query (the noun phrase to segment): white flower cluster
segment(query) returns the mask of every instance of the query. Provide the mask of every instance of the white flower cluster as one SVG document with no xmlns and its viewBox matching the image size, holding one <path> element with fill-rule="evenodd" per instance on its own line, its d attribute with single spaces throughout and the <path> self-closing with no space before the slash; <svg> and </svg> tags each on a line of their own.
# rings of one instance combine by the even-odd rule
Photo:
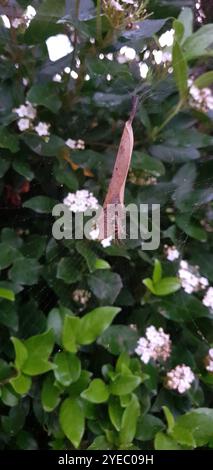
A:
<svg viewBox="0 0 213 470">
<path fill-rule="evenodd" d="M 67 197 L 63 200 L 64 204 L 69 207 L 69 210 L 75 213 L 80 212 L 84 212 L 88 209 L 98 209 L 98 202 L 96 198 L 94 197 L 92 193 L 87 190 L 77 190 L 76 193 L 68 193 Z"/>
<path fill-rule="evenodd" d="M 213 287 L 209 287 L 202 301 L 204 306 L 211 308 L 213 311 Z"/>
<path fill-rule="evenodd" d="M 159 37 L 159 43 L 161 47 L 166 47 L 164 46 L 171 47 L 173 45 L 174 39 L 174 29 L 170 29 L 172 30 L 168 30 Z"/>
<path fill-rule="evenodd" d="M 67 138 L 66 145 L 71 149 L 79 149 L 84 150 L 85 148 L 85 142 L 82 140 L 81 139 L 75 140 L 69 138 L 68 140 Z"/>
<path fill-rule="evenodd" d="M 152 52 L 152 53 L 154 57 L 155 63 L 158 65 L 162 63 L 165 64 L 170 63 L 172 59 L 172 54 L 170 52 L 166 51 L 158 50 L 154 49 Z"/>
<path fill-rule="evenodd" d="M 156 360 L 161 360 L 166 361 L 169 357 L 171 353 L 171 343 L 170 336 L 164 332 L 162 328 L 157 329 L 152 325 L 147 328 L 145 333 L 145 337 L 141 337 L 138 341 L 137 346 L 135 350 L 136 354 L 140 356 L 141 361 L 147 364 L 151 359 Z"/>
<path fill-rule="evenodd" d="M 125 4 L 128 5 L 132 5 L 136 7 L 138 7 L 138 2 L 137 2 L 133 0 L 120 0 L 120 2 L 116 0 L 109 0 L 109 3 L 111 7 L 118 11 L 123 11 Z M 122 5 L 123 3 L 124 5 Z"/>
<path fill-rule="evenodd" d="M 177 390 L 181 395 L 185 392 L 190 389 L 192 383 L 195 379 L 194 373 L 192 372 L 191 368 L 183 364 L 182 365 L 178 365 L 173 369 L 168 372 L 166 376 L 166 386 L 171 390 Z"/>
<path fill-rule="evenodd" d="M 210 350 L 209 348 L 208 354 L 205 360 L 206 368 L 207 371 L 209 372 L 213 372 L 213 348 L 211 348 Z"/>
<path fill-rule="evenodd" d="M 190 266 L 187 261 L 183 260 L 180 263 L 180 267 L 178 273 L 181 283 L 182 286 L 185 292 L 189 294 L 205 289 L 208 285 L 208 279 L 204 277 L 199 275 L 198 268 L 196 267 Z"/>
<path fill-rule="evenodd" d="M 29 4 L 27 8 L 25 11 L 22 16 L 12 19 L 11 24 L 11 25 L 14 29 L 18 29 L 21 25 L 22 26 L 28 27 L 31 21 L 36 14 L 36 10 L 30 5 Z"/>
<path fill-rule="evenodd" d="M 91 296 L 91 293 L 88 291 L 84 289 L 76 289 L 73 293 L 72 297 L 75 302 L 80 303 L 83 305 L 87 304 Z"/>
<path fill-rule="evenodd" d="M 188 80 L 190 98 L 189 102 L 191 106 L 202 111 L 207 112 L 210 110 L 213 110 L 213 96 L 212 91 L 210 88 L 206 87 L 201 89 L 195 86 L 192 79 Z"/>
<path fill-rule="evenodd" d="M 19 130 L 22 132 L 28 129 L 34 129 L 39 136 L 49 136 L 49 130 L 50 124 L 48 124 L 44 122 L 39 122 L 35 127 L 33 122 L 36 117 L 37 113 L 36 108 L 30 102 L 26 101 L 26 103 L 21 105 L 17 108 L 13 108 L 13 112 L 17 114 L 20 118 L 17 123 Z"/>
<path fill-rule="evenodd" d="M 117 56 L 117 61 L 121 64 L 134 60 L 136 57 L 136 53 L 135 49 L 132 48 L 127 46 L 122 46 Z"/>
<path fill-rule="evenodd" d="M 167 260 L 171 261 L 171 262 L 179 258 L 180 256 L 180 254 L 176 247 L 174 245 L 172 246 L 164 245 L 164 250 Z"/>
</svg>

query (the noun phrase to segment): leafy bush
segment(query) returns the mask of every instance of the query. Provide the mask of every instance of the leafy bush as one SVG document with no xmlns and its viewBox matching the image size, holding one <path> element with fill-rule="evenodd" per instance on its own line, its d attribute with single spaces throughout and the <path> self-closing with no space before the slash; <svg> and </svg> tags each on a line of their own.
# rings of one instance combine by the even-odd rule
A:
<svg viewBox="0 0 213 470">
<path fill-rule="evenodd" d="M 210 134 L 212 119 L 212 41 L 213 25 L 196 22 L 193 2 L 152 0 L 145 8 L 141 1 L 139 9 L 130 3 L 115 2 L 47 0 L 30 2 L 37 12 L 33 19 L 27 19 L 23 12 L 29 2 L 18 0 L 11 11 L 8 5 L 1 7 L 1 13 L 0 38 L 1 58 L 0 157 L 1 225 L 0 264 L 1 273 L 0 290 L 0 394 L 1 406 L 0 439 L 2 449 L 72 448 L 91 449 L 189 449 L 212 446 L 213 424 L 212 398 L 213 370 L 211 345 L 213 341 L 212 292 L 210 285 L 213 280 L 212 229 L 212 138 Z M 134 124 L 135 146 L 125 194 L 125 203 L 156 203 L 161 205 L 161 244 L 155 252 L 141 251 L 141 240 L 131 240 L 105 247 L 98 241 L 68 239 L 56 241 L 52 235 L 52 208 L 69 194 L 85 188 L 101 202 L 105 196 L 122 130 L 131 108 L 131 96 L 139 95 L 140 102 Z M 54 61 L 49 58 L 46 39 L 59 34 L 63 45 L 70 39 L 72 45 L 65 55 Z M 167 38 L 172 36 L 171 27 L 174 31 L 173 45 L 163 45 Z"/>
</svg>

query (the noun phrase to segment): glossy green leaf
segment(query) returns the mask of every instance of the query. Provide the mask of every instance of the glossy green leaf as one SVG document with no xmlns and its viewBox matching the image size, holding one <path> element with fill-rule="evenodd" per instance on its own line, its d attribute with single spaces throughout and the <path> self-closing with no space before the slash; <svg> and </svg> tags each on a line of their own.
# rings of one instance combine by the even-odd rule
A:
<svg viewBox="0 0 213 470">
<path fill-rule="evenodd" d="M 71 398 L 67 398 L 62 404 L 60 408 L 59 418 L 61 427 L 67 438 L 68 438 L 75 448 L 78 448 L 84 433 L 85 423 L 84 415 L 82 409 L 80 402 Z"/>
<path fill-rule="evenodd" d="M 81 363 L 77 356 L 74 354 L 62 351 L 57 353 L 54 358 L 54 365 L 56 366 L 54 369 L 54 374 L 57 381 L 62 385 L 66 387 L 70 385 L 71 383 L 75 382 L 79 379 L 81 371 Z"/>
<path fill-rule="evenodd" d="M 174 43 L 172 53 L 172 63 L 174 71 L 174 75 L 175 79 L 179 92 L 181 100 L 185 100 L 187 96 L 188 92 L 188 86 L 187 82 L 188 76 L 187 63 L 184 57 L 183 53 L 179 44 L 176 40 Z"/>
<path fill-rule="evenodd" d="M 82 317 L 81 320 L 80 328 L 78 332 L 78 344 L 89 344 L 93 342 L 109 327 L 116 315 L 120 312 L 120 308 L 114 307 L 100 307 L 93 310 L 87 314 Z"/>
<path fill-rule="evenodd" d="M 50 412 L 54 410 L 57 406 L 59 404 L 60 398 L 60 390 L 55 385 L 53 376 L 49 375 L 44 380 L 41 392 L 41 397 L 42 405 L 44 409 L 46 412 Z"/>
<path fill-rule="evenodd" d="M 139 401 L 136 395 L 133 394 L 131 400 L 129 404 L 124 411 L 122 418 L 121 425 L 120 433 L 119 434 L 119 438 L 120 442 L 122 445 L 127 444 L 132 442 L 135 436 L 136 432 L 137 421 L 140 413 L 140 408 Z"/>
<path fill-rule="evenodd" d="M 52 365 L 48 360 L 51 353 L 54 345 L 54 341 L 53 332 L 50 330 L 42 334 L 33 336 L 26 340 L 25 339 L 24 345 L 27 350 L 28 356 L 21 368 L 24 373 L 31 376 L 42 374 L 52 369 Z"/>
<path fill-rule="evenodd" d="M 107 401 L 109 397 L 109 390 L 107 385 L 100 379 L 95 379 L 90 382 L 88 389 L 84 390 L 81 394 L 82 398 L 83 398 L 93 403 L 103 403 Z"/>
</svg>

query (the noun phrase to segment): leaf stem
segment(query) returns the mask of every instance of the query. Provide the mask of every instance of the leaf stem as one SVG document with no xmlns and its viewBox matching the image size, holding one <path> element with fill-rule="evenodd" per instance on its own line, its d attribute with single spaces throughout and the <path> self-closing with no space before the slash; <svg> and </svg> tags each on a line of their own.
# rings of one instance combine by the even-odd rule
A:
<svg viewBox="0 0 213 470">
<path fill-rule="evenodd" d="M 181 109 L 183 105 L 183 100 L 180 100 L 176 106 L 169 114 L 167 117 L 159 127 L 155 127 L 153 130 L 152 135 L 151 133 L 152 140 L 155 140 L 158 135 L 166 126 L 179 112 Z"/>
</svg>

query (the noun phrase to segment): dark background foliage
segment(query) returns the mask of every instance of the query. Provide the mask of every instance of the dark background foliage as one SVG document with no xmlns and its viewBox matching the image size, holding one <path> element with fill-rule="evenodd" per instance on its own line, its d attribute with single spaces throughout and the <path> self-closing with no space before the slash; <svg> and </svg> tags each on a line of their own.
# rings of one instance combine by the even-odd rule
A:
<svg viewBox="0 0 213 470">
<path fill-rule="evenodd" d="M 209 0 L 201 2 L 203 16 L 200 24 L 194 0 L 150 0 L 146 7 L 151 16 L 134 17 L 132 21 L 140 22 L 140 29 L 134 29 L 127 18 L 107 12 L 99 18 L 98 5 L 105 2 L 58 0 L 32 1 L 31 5 L 38 11 L 29 26 L 6 28 L 4 22 L 0 21 L 0 181 L 1 204 L 0 283 L 0 410 L 0 445 L 2 449 L 72 448 L 113 449 L 121 448 L 158 449 L 194 448 L 213 444 L 212 375 L 206 373 L 203 360 L 213 342 L 212 313 L 203 303 L 200 293 L 190 295 L 172 285 L 159 295 L 152 295 L 143 284 L 143 279 L 152 277 L 155 258 L 160 261 L 164 277 L 175 279 L 179 262 L 170 263 L 165 257 L 164 245 L 176 245 L 182 257 L 198 267 L 202 275 L 213 281 L 212 226 L 212 111 L 191 106 L 187 86 L 187 77 L 195 79 L 212 70 L 212 11 Z M 125 197 L 127 203 L 161 203 L 161 244 L 156 252 L 142 252 L 139 242 L 128 240 L 121 244 L 103 248 L 100 243 L 84 240 L 55 240 L 52 236 L 52 207 L 70 192 L 87 188 L 102 202 L 106 192 L 124 123 L 131 107 L 131 97 L 137 93 L 140 101 L 134 124 L 135 147 Z M 172 336 L 173 350 L 167 369 L 183 362 L 194 370 L 196 380 L 189 392 L 181 396 L 165 388 L 163 380 L 166 370 L 153 364 L 144 365 L 133 354 L 138 339 L 149 325 L 161 327 Z M 193 10 L 193 31 L 202 31 L 199 36 L 191 35 L 186 19 L 185 28 L 176 22 L 176 49 L 173 54 L 173 73 L 168 71 L 169 66 L 157 65 L 148 59 L 149 72 L 145 80 L 141 78 L 139 64 L 143 60 L 145 49 L 159 49 L 158 36 L 172 27 L 183 6 Z M 50 123 L 50 138 L 46 140 L 32 129 L 20 132 L 14 110 L 27 100 L 37 106 L 38 121 Z M 53 63 L 49 58 L 46 38 L 60 33 L 67 35 L 73 44 L 73 51 Z M 22 15 L 29 1 L 0 1 L 0 13 L 8 16 L 11 21 Z M 139 58 L 125 63 L 118 63 L 115 56 L 124 45 L 136 49 Z M 85 289 L 92 294 L 85 305 L 75 301 L 73 294 L 77 289 Z M 85 140 L 85 150 L 70 150 L 65 143 L 68 138 Z M 66 71 L 66 66 L 77 73 L 77 80 Z M 114 53 L 114 61 L 107 59 L 107 53 Z M 56 74 L 60 74 L 61 82 L 53 81 Z M 212 79 L 210 74 L 207 85 L 211 87 Z M 91 80 L 84 81 L 88 73 Z"/>
</svg>

